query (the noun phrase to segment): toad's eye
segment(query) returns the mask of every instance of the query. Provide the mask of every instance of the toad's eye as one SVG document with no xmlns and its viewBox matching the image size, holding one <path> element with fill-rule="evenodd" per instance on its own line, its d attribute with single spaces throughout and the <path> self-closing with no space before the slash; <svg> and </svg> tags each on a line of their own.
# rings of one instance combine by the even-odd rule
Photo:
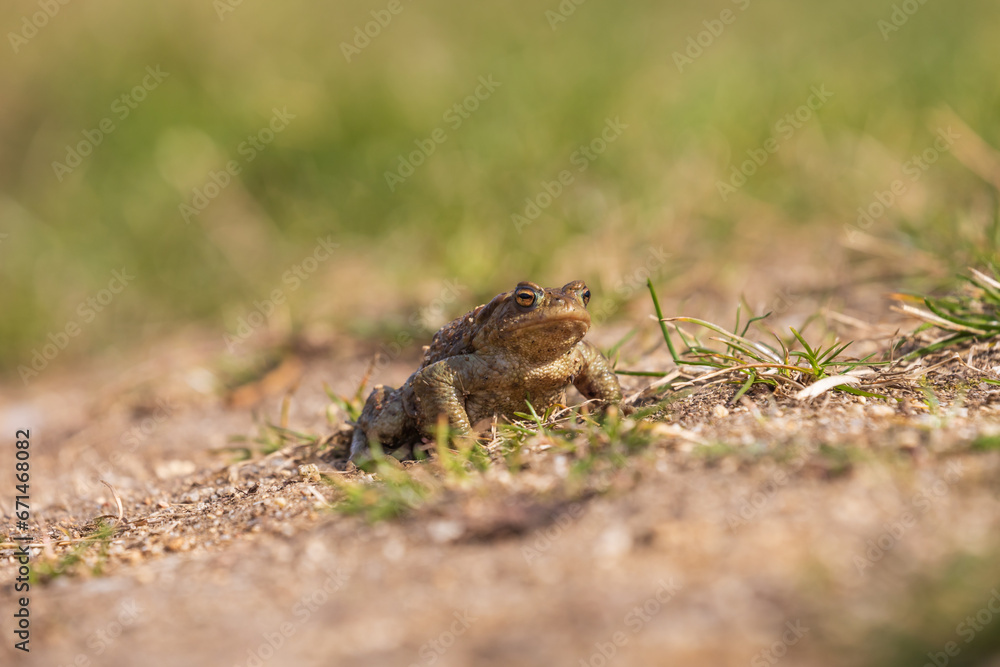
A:
<svg viewBox="0 0 1000 667">
<path fill-rule="evenodd" d="M 589 289 L 586 289 L 581 295 L 583 302 L 585 306 L 588 304 L 591 297 L 591 293 Z"/>
<path fill-rule="evenodd" d="M 515 292 L 515 300 L 518 305 L 524 307 L 531 307 L 535 303 L 537 296 L 534 291 L 527 289 L 520 289 Z"/>
</svg>

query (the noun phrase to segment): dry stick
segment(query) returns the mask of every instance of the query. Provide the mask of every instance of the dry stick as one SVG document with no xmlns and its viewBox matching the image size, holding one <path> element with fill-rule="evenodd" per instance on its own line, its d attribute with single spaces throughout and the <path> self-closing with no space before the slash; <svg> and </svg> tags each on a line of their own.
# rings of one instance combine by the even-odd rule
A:
<svg viewBox="0 0 1000 667">
<path fill-rule="evenodd" d="M 260 458 L 252 458 L 241 461 L 225 466 L 225 470 L 240 468 L 247 465 L 263 463 L 277 457 L 288 455 L 298 449 L 310 447 L 314 445 L 322 445 L 326 441 L 331 440 L 333 436 L 328 436 L 327 438 L 318 440 L 315 444 L 310 442 L 290 444 L 280 448 Z"/>
<path fill-rule="evenodd" d="M 804 389 L 805 386 L 790 378 L 778 375 L 766 375 L 767 378 L 781 380 L 791 385 L 800 390 Z M 720 377 L 706 384 L 705 386 L 710 386 L 720 384 L 728 380 L 724 377 Z M 693 386 L 697 382 L 698 378 L 696 379 L 678 386 L 678 388 L 689 386 Z M 735 369 L 723 369 L 727 372 L 739 369 L 733 368 Z"/>
<path fill-rule="evenodd" d="M 947 358 L 940 362 L 926 368 L 920 369 L 924 375 L 930 372 L 948 364 L 956 360 L 961 361 L 961 356 L 957 353 L 953 353 L 951 357 Z"/>
<path fill-rule="evenodd" d="M 758 368 L 780 368 L 802 372 L 806 370 L 800 367 L 785 364 L 763 363 L 757 364 L 749 364 L 723 369 L 699 376 L 691 381 L 676 386 L 679 388 L 685 386 L 689 386 L 699 381 L 736 371 Z M 769 375 L 768 378 L 779 377 L 783 376 Z M 790 378 L 783 378 L 787 380 Z"/>
<path fill-rule="evenodd" d="M 900 380 L 913 382 L 920 375 L 925 375 L 930 372 L 957 360 L 961 363 L 965 364 L 958 353 L 953 353 L 953 356 L 947 358 L 940 362 L 926 368 L 921 366 L 899 371 L 885 372 L 881 378 L 869 381 L 864 386 L 869 387 L 889 385 Z"/>
<path fill-rule="evenodd" d="M 991 372 L 984 369 L 980 369 L 975 367 L 971 365 L 972 356 L 972 352 L 970 349 L 969 354 L 969 360 L 968 362 L 964 360 L 959 356 L 957 354 L 959 363 L 968 368 L 980 374 L 988 376 L 992 374 Z"/>
<path fill-rule="evenodd" d="M 641 395 L 646 392 L 667 384 L 671 382 L 682 374 L 679 368 L 674 370 L 674 371 L 625 398 L 622 403 L 629 404 L 636 400 Z"/>
<path fill-rule="evenodd" d="M 316 488 L 311 485 L 307 487 L 311 494 L 315 496 L 323 505 L 328 507 L 331 506 L 330 502 L 321 494 L 320 494 Z"/>
<path fill-rule="evenodd" d="M 64 546 L 76 543 L 95 541 L 93 537 L 84 537 L 86 538 L 80 538 L 47 542 L 49 546 Z M 32 543 L 26 544 L 20 542 L 16 543 L 4 542 L 0 544 L 0 549 L 4 549 L 18 547 L 23 545 L 27 548 L 42 548 L 46 546 L 45 542 Z"/>
</svg>

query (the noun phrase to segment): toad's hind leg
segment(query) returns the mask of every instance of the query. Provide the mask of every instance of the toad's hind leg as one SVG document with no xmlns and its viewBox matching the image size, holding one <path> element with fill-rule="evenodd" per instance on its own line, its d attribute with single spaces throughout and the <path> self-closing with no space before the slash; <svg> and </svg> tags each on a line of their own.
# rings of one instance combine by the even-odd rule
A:
<svg viewBox="0 0 1000 667">
<path fill-rule="evenodd" d="M 352 437 L 350 460 L 355 461 L 371 458 L 370 443 L 377 442 L 384 451 L 408 443 L 404 442 L 406 434 L 413 429 L 412 421 L 405 411 L 400 391 L 379 384 L 371 392 L 359 417 Z"/>
<path fill-rule="evenodd" d="M 353 432 L 350 450 L 349 460 L 355 462 L 366 459 L 371 458 L 371 453 L 367 438 L 363 429 L 359 425 Z"/>
</svg>

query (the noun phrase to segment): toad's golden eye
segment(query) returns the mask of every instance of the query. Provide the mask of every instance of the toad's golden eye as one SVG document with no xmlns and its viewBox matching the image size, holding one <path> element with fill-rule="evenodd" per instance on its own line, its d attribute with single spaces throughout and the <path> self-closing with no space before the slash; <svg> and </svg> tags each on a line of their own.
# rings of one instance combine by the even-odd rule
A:
<svg viewBox="0 0 1000 667">
<path fill-rule="evenodd" d="M 534 291 L 527 289 L 520 289 L 515 292 L 515 300 L 518 305 L 524 307 L 531 307 L 535 303 L 537 296 Z"/>
<path fill-rule="evenodd" d="M 586 289 L 581 295 L 583 302 L 585 306 L 588 305 L 589 301 L 591 297 L 591 293 L 589 289 Z"/>
</svg>

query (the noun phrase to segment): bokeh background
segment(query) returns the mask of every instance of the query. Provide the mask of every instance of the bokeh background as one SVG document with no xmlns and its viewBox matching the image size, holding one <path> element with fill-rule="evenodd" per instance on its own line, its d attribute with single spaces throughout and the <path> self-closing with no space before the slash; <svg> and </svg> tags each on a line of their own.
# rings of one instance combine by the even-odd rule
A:
<svg viewBox="0 0 1000 667">
<path fill-rule="evenodd" d="M 450 298 L 448 284 L 461 286 L 447 317 L 526 278 L 552 285 L 583 277 L 599 298 L 632 298 L 621 282 L 662 248 L 671 258 L 660 280 L 739 274 L 738 258 L 758 247 L 791 259 L 834 253 L 845 247 L 895 249 L 880 260 L 903 271 L 908 257 L 933 255 L 946 273 L 993 256 L 996 238 L 998 163 L 990 146 L 1000 146 L 1000 5 L 994 2 L 710 2 L 501 2 L 467 4 L 429 0 L 389 2 L 131 2 L 105 0 L 61 4 L 16 0 L 0 7 L 4 38 L 0 54 L 0 372 L 16 382 L 19 367 L 71 321 L 82 327 L 53 365 L 168 335 L 192 323 L 219 336 L 236 333 L 257 302 L 278 288 L 287 299 L 261 328 L 286 335 L 319 330 L 359 337 L 389 335 L 431 298 Z M 932 146 L 939 129 L 951 126 L 963 137 L 914 181 L 902 175 L 903 163 Z M 717 184 L 775 135 L 780 146 L 737 191 L 722 198 Z M 384 176 L 439 128 L 446 138 L 405 181 L 390 189 Z M 857 228 L 857 210 L 902 177 L 907 190 L 870 228 Z M 512 219 L 568 168 L 574 179 L 530 224 L 518 230 Z M 599 136 L 609 118 L 628 127 L 579 173 L 573 153 Z M 89 322 L 79 306 L 97 295 L 123 267 L 135 279 Z M 338 249 L 293 289 L 286 275 L 328 237 Z M 241 171 L 195 214 L 181 212 L 231 160 Z M 814 86 L 833 95 L 789 134 L 779 123 L 808 100 Z M 244 143 L 270 124 L 275 108 L 295 116 L 252 156 Z M 448 111 L 475 93 L 482 77 L 499 83 L 459 125 Z M 53 166 L 88 135 L 101 139 L 68 174 Z M 392 18 L 365 42 L 357 33 L 378 18 Z M 154 86 L 146 68 L 167 73 Z M 94 134 L 107 117 L 114 131 Z M 345 43 L 363 47 L 345 57 Z"/>
</svg>

